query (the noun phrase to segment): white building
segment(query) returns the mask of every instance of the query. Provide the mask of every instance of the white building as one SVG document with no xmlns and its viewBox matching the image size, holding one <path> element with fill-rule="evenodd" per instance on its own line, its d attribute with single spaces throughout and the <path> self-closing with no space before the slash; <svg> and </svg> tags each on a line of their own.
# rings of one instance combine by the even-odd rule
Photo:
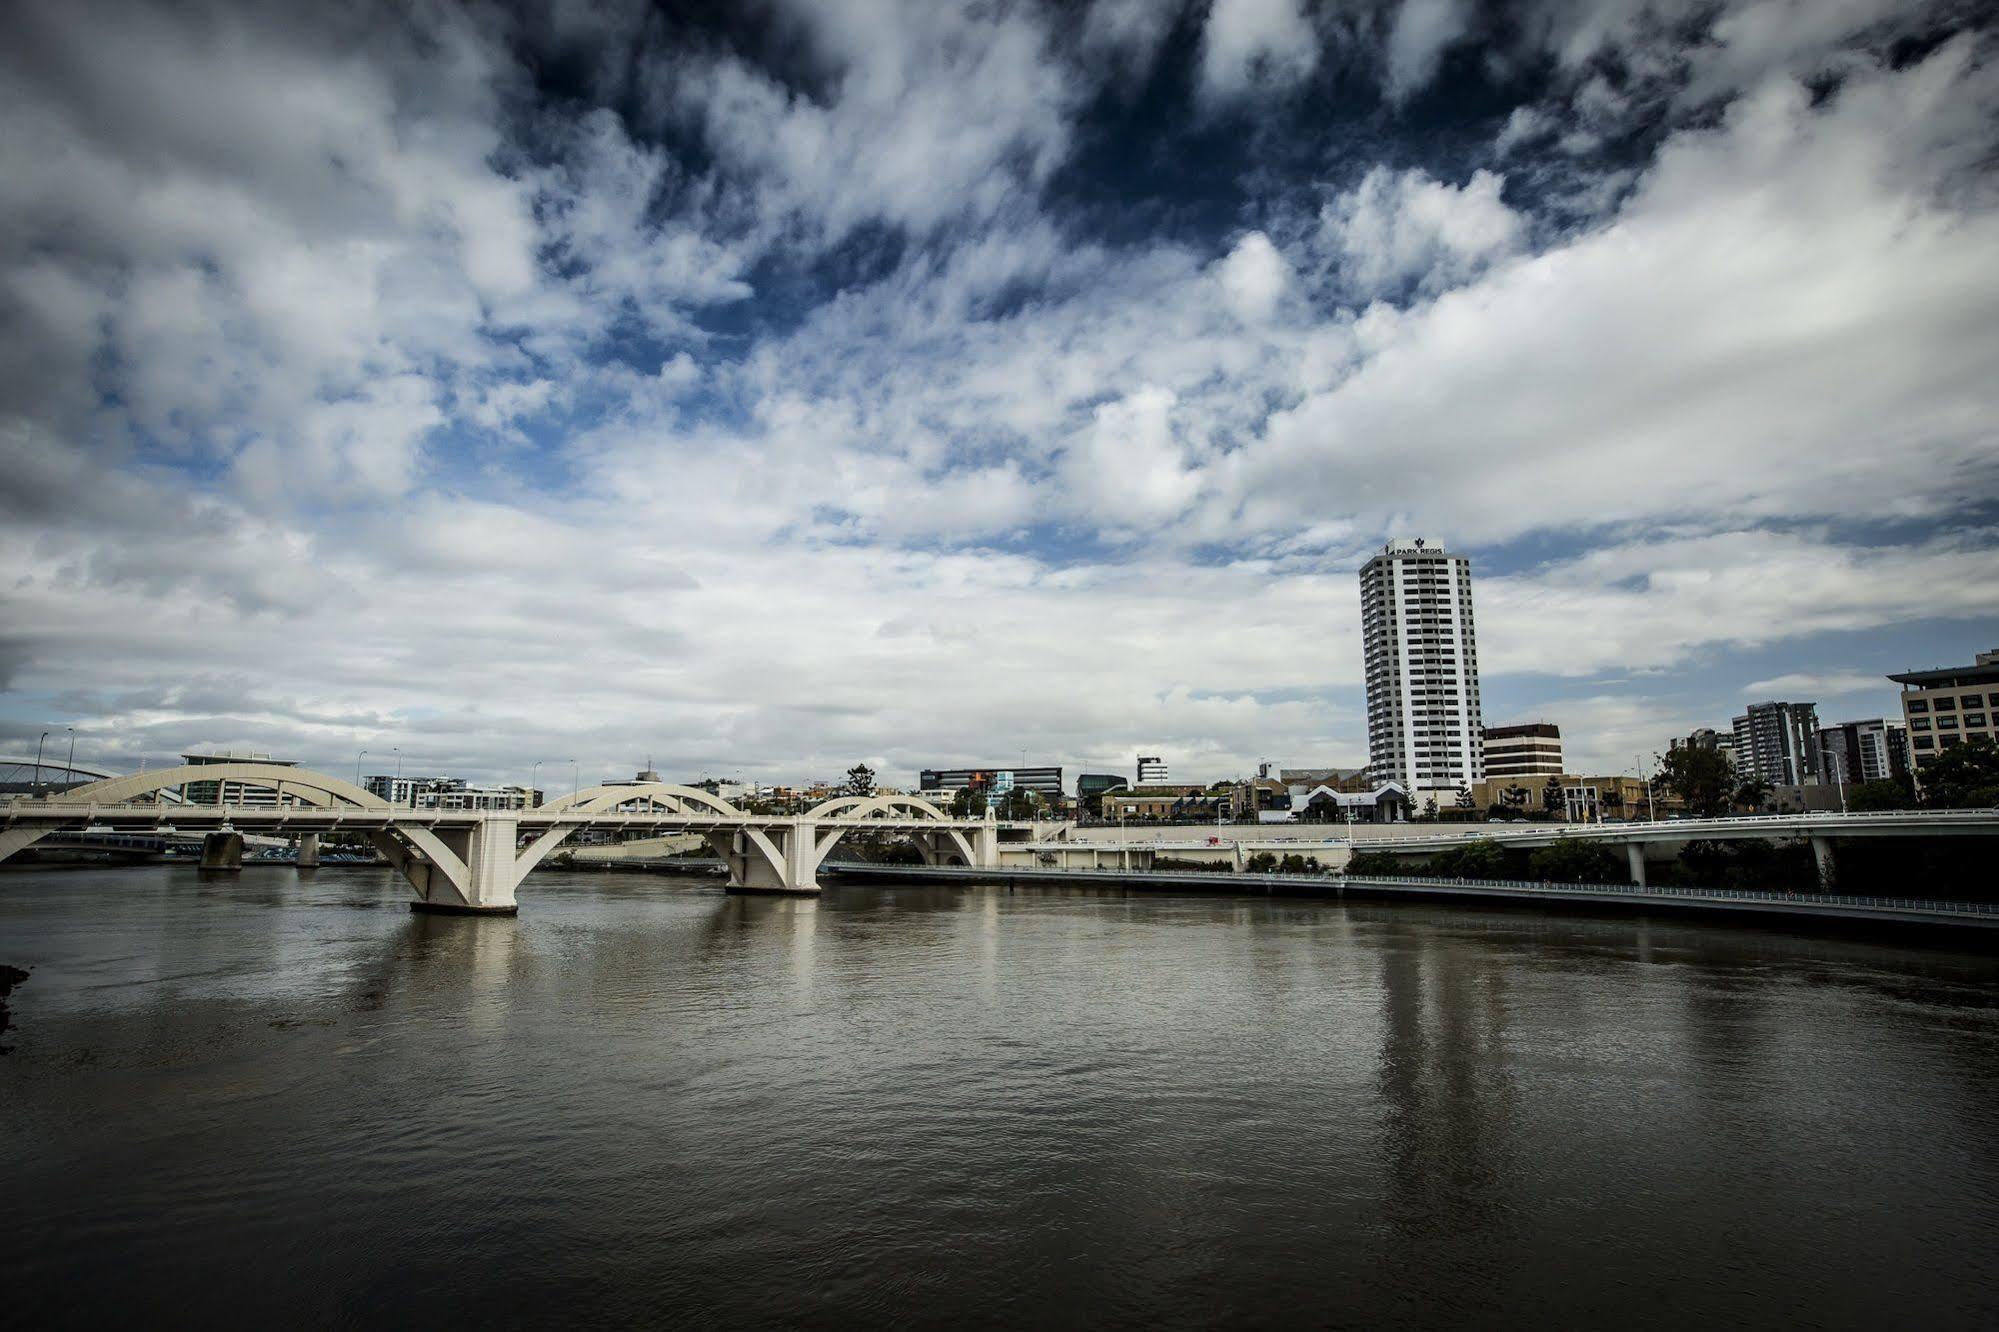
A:
<svg viewBox="0 0 1999 1332">
<path fill-rule="evenodd" d="M 180 790 L 183 801 L 193 805 L 225 805 L 253 808 L 277 808 L 280 803 L 278 792 L 273 786 L 250 784 L 231 779 L 188 782 Z M 214 754 L 185 754 L 181 756 L 184 764 L 198 766 L 238 763 L 255 763 L 288 767 L 296 766 L 297 760 L 277 760 L 267 754 L 248 751 L 222 751 Z M 286 794 L 282 804 L 293 805 L 301 803 L 297 796 Z"/>
<path fill-rule="evenodd" d="M 1165 784 L 1169 781 L 1169 767 L 1163 757 L 1138 755 L 1136 762 L 1136 787 L 1142 787 Z"/>
<path fill-rule="evenodd" d="M 1394 782 L 1410 793 L 1419 810 L 1433 797 L 1441 807 L 1454 801 L 1457 788 L 1486 780 L 1469 561 L 1424 538 L 1393 540 L 1360 570 L 1369 726 L 1370 775 L 1375 782 Z"/>
</svg>

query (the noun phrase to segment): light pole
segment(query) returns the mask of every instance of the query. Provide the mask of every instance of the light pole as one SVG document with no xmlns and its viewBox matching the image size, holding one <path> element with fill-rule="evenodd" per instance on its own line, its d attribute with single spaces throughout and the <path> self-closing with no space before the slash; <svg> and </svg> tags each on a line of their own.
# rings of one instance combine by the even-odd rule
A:
<svg viewBox="0 0 1999 1332">
<path fill-rule="evenodd" d="M 1645 787 L 1649 821 L 1656 822 L 1656 801 L 1651 780 L 1646 774 L 1643 753 L 1634 756 L 1634 771 Z"/>
<path fill-rule="evenodd" d="M 41 785 L 41 765 L 43 746 L 50 732 L 44 731 L 38 743 L 32 785 L 35 794 L 39 794 Z"/>
<path fill-rule="evenodd" d="M 356 774 L 355 785 L 358 787 L 362 785 L 362 759 L 369 751 L 363 749 L 357 750 L 356 767 Z"/>
<path fill-rule="evenodd" d="M 573 757 L 570 761 L 572 765 L 572 801 L 580 789 L 580 763 Z"/>
<path fill-rule="evenodd" d="M 75 745 L 75 733 L 73 727 L 66 727 L 69 737 L 69 741 L 65 782 L 66 786 L 74 781 L 75 774 L 73 766 Z"/>
<path fill-rule="evenodd" d="M 395 793 L 399 793 L 404 790 L 403 775 L 403 769 L 399 746 L 391 748 L 396 761 L 396 780 Z M 413 791 L 408 793 L 410 806 L 414 807 Z M 393 799 L 390 803 L 396 803 Z"/>
<path fill-rule="evenodd" d="M 531 767 L 531 779 L 529 787 L 530 798 L 534 799 L 537 807 L 540 803 L 538 791 L 538 769 L 545 760 L 536 760 Z"/>
</svg>

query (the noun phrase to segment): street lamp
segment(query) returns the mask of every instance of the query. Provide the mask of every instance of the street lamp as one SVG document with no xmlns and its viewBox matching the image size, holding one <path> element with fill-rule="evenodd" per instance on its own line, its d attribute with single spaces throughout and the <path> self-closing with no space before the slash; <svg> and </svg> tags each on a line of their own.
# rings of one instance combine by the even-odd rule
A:
<svg viewBox="0 0 1999 1332">
<path fill-rule="evenodd" d="M 35 794 L 39 794 L 41 785 L 41 763 L 43 747 L 50 732 L 44 731 L 38 743 L 32 784 Z"/>
<path fill-rule="evenodd" d="M 1656 803 L 1651 779 L 1646 775 L 1644 757 L 1641 753 L 1634 756 L 1634 771 L 1645 787 L 1649 821 L 1657 822 Z"/>
<path fill-rule="evenodd" d="M 545 760 L 536 760 L 531 767 L 531 779 L 529 787 L 530 798 L 534 799 L 538 808 L 540 802 L 538 792 L 538 769 Z"/>
<path fill-rule="evenodd" d="M 66 787 L 74 782 L 75 774 L 73 765 L 75 745 L 75 732 L 73 727 L 66 727 L 69 737 L 69 742 L 65 783 Z"/>
<path fill-rule="evenodd" d="M 572 765 L 572 799 L 574 799 L 580 789 L 580 766 L 579 761 L 573 758 L 569 761 Z"/>
<path fill-rule="evenodd" d="M 362 759 L 369 751 L 363 749 L 357 750 L 356 767 L 356 776 L 355 785 L 358 787 L 362 785 Z"/>
</svg>

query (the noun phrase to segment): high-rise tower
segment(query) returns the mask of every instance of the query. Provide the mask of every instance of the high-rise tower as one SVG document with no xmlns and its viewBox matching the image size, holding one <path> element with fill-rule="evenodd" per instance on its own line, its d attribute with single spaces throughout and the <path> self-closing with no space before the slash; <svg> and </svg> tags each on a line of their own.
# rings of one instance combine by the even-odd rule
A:
<svg viewBox="0 0 1999 1332">
<path fill-rule="evenodd" d="M 1425 538 L 1391 540 L 1360 572 L 1369 728 L 1370 769 L 1373 780 L 1399 782 L 1419 808 L 1433 795 L 1441 807 L 1451 806 L 1456 788 L 1485 780 L 1482 729 L 1469 560 Z"/>
</svg>

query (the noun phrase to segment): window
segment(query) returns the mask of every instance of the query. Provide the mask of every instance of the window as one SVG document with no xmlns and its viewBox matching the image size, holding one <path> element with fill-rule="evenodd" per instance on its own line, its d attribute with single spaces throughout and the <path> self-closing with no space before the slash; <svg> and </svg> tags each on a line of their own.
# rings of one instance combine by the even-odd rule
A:
<svg viewBox="0 0 1999 1332">
<path fill-rule="evenodd" d="M 1955 711 L 1957 707 L 1957 699 L 1953 696 L 1941 697 L 1934 700 L 1934 711 L 1939 712 Z"/>
<path fill-rule="evenodd" d="M 1907 702 L 1907 711 L 1912 714 L 1919 713 L 1927 713 L 1929 709 L 1928 701 L 1921 699 L 1914 699 Z"/>
<path fill-rule="evenodd" d="M 1910 725 L 1911 729 L 1918 732 L 1925 732 L 1931 729 L 1931 722 L 1927 717 L 1911 718 Z"/>
<path fill-rule="evenodd" d="M 1933 737 L 1926 735 L 1914 737 L 1913 744 L 1916 750 L 1932 750 L 1935 746 L 1935 741 Z"/>
<path fill-rule="evenodd" d="M 1956 730 L 1959 724 L 1957 717 L 1940 717 L 1936 719 L 1937 730 Z"/>
<path fill-rule="evenodd" d="M 1964 724 L 1968 727 L 1983 727 L 1986 723 L 1986 716 L 1982 713 L 1966 713 L 1963 718 Z"/>
</svg>

